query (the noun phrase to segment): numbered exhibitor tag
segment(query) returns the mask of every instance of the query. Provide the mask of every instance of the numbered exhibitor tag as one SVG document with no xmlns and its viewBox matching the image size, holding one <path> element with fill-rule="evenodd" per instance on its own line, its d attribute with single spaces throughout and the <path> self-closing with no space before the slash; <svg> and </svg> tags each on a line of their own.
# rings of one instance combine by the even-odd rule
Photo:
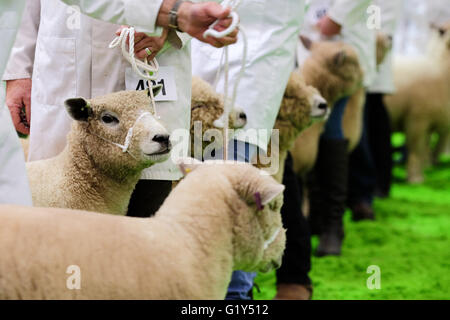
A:
<svg viewBox="0 0 450 320">
<path fill-rule="evenodd" d="M 155 100 L 160 102 L 163 101 L 177 101 L 177 95 L 175 77 L 175 72 L 173 67 L 160 67 L 157 80 L 152 80 L 153 86 L 158 85 L 162 85 L 162 89 L 159 94 L 155 96 Z M 140 78 L 131 68 L 126 68 L 126 90 L 145 90 L 149 88 L 148 80 Z"/>
</svg>

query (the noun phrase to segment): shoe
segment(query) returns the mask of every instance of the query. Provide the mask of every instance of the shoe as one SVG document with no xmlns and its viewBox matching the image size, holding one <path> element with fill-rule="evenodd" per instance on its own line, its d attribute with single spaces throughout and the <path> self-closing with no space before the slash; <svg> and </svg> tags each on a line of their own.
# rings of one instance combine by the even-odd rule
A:
<svg viewBox="0 0 450 320">
<path fill-rule="evenodd" d="M 374 195 L 376 198 L 385 199 L 389 198 L 390 194 L 389 195 L 389 191 L 382 190 L 382 189 L 377 187 L 374 192 Z"/>
<path fill-rule="evenodd" d="M 321 257 L 329 255 L 340 255 L 342 242 L 344 237 L 343 222 L 343 218 L 347 205 L 349 155 L 348 153 L 348 140 L 342 140 L 320 139 L 319 152 L 315 168 L 315 183 L 320 186 L 311 188 L 318 191 L 310 194 L 315 199 L 310 203 L 319 204 L 316 208 L 312 208 L 311 212 L 320 216 L 321 220 L 321 225 L 319 237 L 319 244 L 316 253 L 317 256 Z"/>
<path fill-rule="evenodd" d="M 284 284 L 277 284 L 277 293 L 273 300 L 309 300 L 312 298 L 312 294 L 313 290 L 311 285 L 305 285 L 290 283 Z"/>
<path fill-rule="evenodd" d="M 352 220 L 356 222 L 358 221 L 367 220 L 375 220 L 375 213 L 372 207 L 368 204 L 364 202 L 360 202 L 355 205 L 352 205 L 350 208 L 352 212 Z"/>
<path fill-rule="evenodd" d="M 322 257 L 332 255 L 336 256 L 340 256 L 341 252 L 342 242 L 344 237 L 343 233 L 339 230 L 333 230 L 321 234 L 319 240 L 319 244 L 316 250 L 315 255 L 318 257 Z"/>
</svg>

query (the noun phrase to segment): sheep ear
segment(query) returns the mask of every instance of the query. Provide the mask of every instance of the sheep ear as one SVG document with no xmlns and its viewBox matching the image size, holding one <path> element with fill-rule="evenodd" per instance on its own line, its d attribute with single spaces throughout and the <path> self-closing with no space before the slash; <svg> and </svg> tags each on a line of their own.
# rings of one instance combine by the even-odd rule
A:
<svg viewBox="0 0 450 320">
<path fill-rule="evenodd" d="M 335 66 L 340 66 L 344 64 L 346 58 L 346 54 L 345 51 L 341 50 L 333 57 L 333 62 Z"/>
<path fill-rule="evenodd" d="M 309 37 L 302 35 L 300 35 L 300 39 L 303 45 L 307 50 L 311 50 L 313 43 L 313 42 Z"/>
<path fill-rule="evenodd" d="M 70 99 L 67 99 L 64 103 L 65 107 L 67 111 L 71 117 L 72 118 L 77 121 L 88 121 L 89 117 L 93 114 L 92 109 L 89 103 L 83 98 L 74 98 Z"/>
<path fill-rule="evenodd" d="M 187 175 L 199 167 L 203 162 L 196 160 L 197 159 L 186 157 L 188 158 L 182 158 L 177 161 L 177 164 L 185 177 Z"/>
<path fill-rule="evenodd" d="M 163 87 L 162 85 L 155 85 L 157 86 L 152 86 L 153 97 L 156 97 L 161 91 Z M 148 96 L 150 96 L 150 92 L 148 88 L 147 90 L 148 94 Z"/>
<path fill-rule="evenodd" d="M 435 23 L 431 23 L 430 26 L 430 28 L 435 30 L 438 31 L 441 37 L 445 35 L 446 31 L 445 28 L 443 28 L 437 24 Z"/>
<path fill-rule="evenodd" d="M 263 206 L 268 204 L 272 201 L 278 196 L 284 192 L 285 188 L 285 186 L 281 184 L 277 184 L 273 183 L 275 184 L 271 184 L 271 186 L 262 192 L 258 193 L 260 194 L 261 205 Z"/>
</svg>

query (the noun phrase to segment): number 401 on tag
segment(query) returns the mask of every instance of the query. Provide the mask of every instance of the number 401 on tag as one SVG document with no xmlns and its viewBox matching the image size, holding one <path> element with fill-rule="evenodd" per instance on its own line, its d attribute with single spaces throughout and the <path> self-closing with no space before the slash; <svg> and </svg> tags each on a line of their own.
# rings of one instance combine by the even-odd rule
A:
<svg viewBox="0 0 450 320">
<path fill-rule="evenodd" d="M 158 74 L 157 80 L 151 80 L 153 86 L 162 85 L 162 89 L 158 95 L 155 98 L 156 101 L 177 101 L 177 93 L 173 67 L 160 67 Z M 131 68 L 126 68 L 126 90 L 144 90 L 149 88 L 149 84 L 148 80 L 140 78 L 135 74 Z"/>
</svg>

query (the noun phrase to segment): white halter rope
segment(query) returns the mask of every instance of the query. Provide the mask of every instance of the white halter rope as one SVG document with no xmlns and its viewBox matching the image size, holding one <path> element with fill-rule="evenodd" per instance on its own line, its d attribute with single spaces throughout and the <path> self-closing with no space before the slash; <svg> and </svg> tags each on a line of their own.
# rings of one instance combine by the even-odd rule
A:
<svg viewBox="0 0 450 320">
<path fill-rule="evenodd" d="M 222 54 L 216 76 L 214 87 L 216 89 L 222 69 L 222 64 L 224 64 L 224 112 L 221 118 L 224 124 L 224 160 L 228 160 L 228 138 L 229 116 L 230 112 L 234 109 L 237 94 L 237 90 L 241 79 L 245 71 L 247 57 L 248 45 L 247 38 L 243 28 L 239 26 L 239 16 L 235 11 L 240 4 L 242 0 L 225 0 L 220 4 L 224 7 L 231 7 L 232 12 L 229 14 L 233 21 L 227 29 L 220 32 L 213 29 L 219 21 L 214 22 L 203 35 L 204 38 L 211 36 L 217 38 L 223 38 L 230 34 L 237 28 L 239 28 L 243 38 L 243 52 L 241 69 L 235 81 L 231 100 L 228 99 L 229 75 L 229 63 L 228 58 L 229 56 L 228 47 L 224 47 Z"/>
<path fill-rule="evenodd" d="M 130 63 L 134 72 L 140 77 L 148 81 L 150 97 L 152 106 L 156 117 L 159 118 L 156 113 L 156 106 L 155 99 L 153 93 L 153 85 L 152 80 L 157 80 L 157 76 L 159 71 L 159 65 L 156 59 L 154 59 L 149 63 L 146 58 L 142 61 L 138 59 L 136 59 L 134 50 L 135 48 L 135 29 L 132 27 L 122 29 L 121 34 L 112 41 L 109 46 L 110 49 L 116 48 L 120 45 L 122 50 L 122 54 L 126 60 Z M 129 40 L 128 43 L 128 52 L 127 49 L 127 39 Z M 144 69 L 143 73 L 140 69 Z"/>
<path fill-rule="evenodd" d="M 281 227 L 277 229 L 268 240 L 264 242 L 264 250 L 266 250 L 276 239 L 280 233 L 282 229 Z"/>
<path fill-rule="evenodd" d="M 90 133 L 95 136 L 105 141 L 122 149 L 123 154 L 124 153 L 128 152 L 128 154 L 132 156 L 134 159 L 139 161 L 139 159 L 129 151 L 129 146 L 130 146 L 133 135 L 134 128 L 141 119 L 146 116 L 151 115 L 153 115 L 149 112 L 144 112 L 138 117 L 132 127 L 130 128 L 129 129 L 123 145 L 112 141 L 94 133 Z"/>
</svg>

